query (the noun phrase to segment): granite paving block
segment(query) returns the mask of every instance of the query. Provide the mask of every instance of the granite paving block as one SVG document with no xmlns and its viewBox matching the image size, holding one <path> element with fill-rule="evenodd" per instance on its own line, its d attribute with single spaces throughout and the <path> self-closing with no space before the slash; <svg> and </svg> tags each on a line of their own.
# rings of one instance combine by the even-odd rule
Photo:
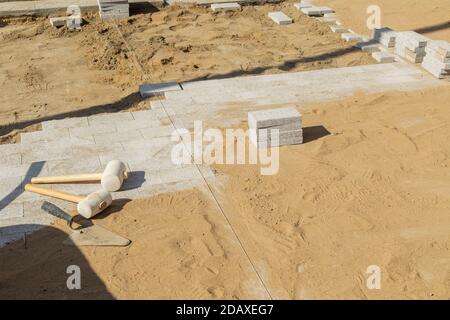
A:
<svg viewBox="0 0 450 320">
<path fill-rule="evenodd" d="M 428 41 L 427 48 L 433 51 L 437 54 L 441 56 L 445 59 L 446 58 L 450 58 L 450 43 L 444 40 L 430 40 L 432 41 Z"/>
<path fill-rule="evenodd" d="M 94 135 L 108 133 L 113 133 L 117 132 L 117 128 L 114 121 L 107 122 L 95 121 L 94 119 L 95 124 L 87 127 L 83 127 L 69 128 L 69 133 L 71 137 L 85 138 L 89 141 L 95 141 L 93 138 Z M 125 121 L 130 121 L 134 119 L 126 119 Z"/>
<path fill-rule="evenodd" d="M 0 153 L 0 162 L 2 166 L 14 166 L 19 165 L 22 163 L 21 160 L 21 154 L 19 153 L 16 154 Z"/>
<path fill-rule="evenodd" d="M 141 134 L 140 130 L 130 130 L 128 131 L 119 132 L 113 133 L 106 133 L 98 134 L 94 135 L 94 139 L 96 144 L 99 143 L 99 144 L 111 142 L 115 142 L 117 143 L 131 141 L 137 139 L 142 139 L 143 135 Z"/>
<path fill-rule="evenodd" d="M 171 136 L 175 129 L 173 126 L 169 125 L 165 126 L 160 126 L 158 127 L 141 129 L 139 130 L 144 138 L 145 139 L 150 139 L 160 137 Z"/>
<path fill-rule="evenodd" d="M 402 32 L 397 32 L 397 36 L 396 41 L 397 43 L 401 42 L 403 45 L 411 50 L 415 50 L 415 48 L 420 47 L 425 47 L 430 39 L 416 32 L 412 31 L 404 31 Z"/>
<path fill-rule="evenodd" d="M 61 175 L 89 173 L 99 173 L 103 172 L 104 168 L 101 164 L 98 155 L 94 155 L 89 157 L 77 157 L 74 159 L 58 160 L 54 160 L 46 162 L 47 172 L 48 170 L 49 175 Z"/>
<path fill-rule="evenodd" d="M 274 22 L 280 25 L 285 25 L 290 24 L 292 23 L 292 19 L 282 12 L 280 11 L 276 11 L 278 12 L 269 12 L 268 15 Z"/>
<path fill-rule="evenodd" d="M 387 52 L 385 52 L 379 51 L 381 52 L 376 52 L 372 53 L 372 56 L 377 62 L 382 63 L 390 63 L 395 62 L 395 56 Z"/>
<path fill-rule="evenodd" d="M 278 135 L 278 138 L 296 137 L 300 135 L 302 135 L 302 130 L 301 128 L 290 130 L 285 130 L 281 131 L 276 127 L 272 128 L 256 129 L 250 129 L 249 133 L 249 137 L 254 141 L 263 141 L 275 139 L 276 139 Z"/>
<path fill-rule="evenodd" d="M 49 18 L 50 25 L 54 27 L 58 27 L 65 26 L 69 17 L 65 16 L 66 17 L 53 17 Z"/>
<path fill-rule="evenodd" d="M 349 42 L 350 41 L 361 41 L 363 40 L 361 36 L 353 33 L 342 33 L 341 36 L 341 38 Z"/>
<path fill-rule="evenodd" d="M 349 31 L 349 30 L 340 26 L 336 25 L 331 25 L 330 28 L 333 31 L 331 32 L 338 33 L 348 33 Z"/>
<path fill-rule="evenodd" d="M 101 153 L 110 152 L 119 152 L 123 151 L 123 147 L 121 143 L 117 142 L 109 142 L 111 143 L 106 142 L 106 143 L 99 144 L 79 145 L 74 145 L 72 146 L 72 150 L 74 157 L 78 158 L 85 157 L 90 157 L 95 156 Z"/>
<path fill-rule="evenodd" d="M 232 3 L 219 3 L 211 4 L 211 7 L 212 11 L 216 12 L 219 11 L 235 11 L 240 9 L 241 7 L 238 3 L 234 2 Z"/>
<path fill-rule="evenodd" d="M 63 119 L 46 121 L 42 122 L 42 126 L 43 130 L 49 129 L 70 128 L 87 127 L 88 125 L 87 117 L 78 117 L 74 118 L 67 118 Z"/>
<path fill-rule="evenodd" d="M 24 215 L 24 207 L 23 203 L 11 203 L 3 205 L 1 203 L 2 201 L 0 200 L 0 220 L 16 218 L 22 218 Z"/>
<path fill-rule="evenodd" d="M 299 144 L 303 143 L 303 135 L 302 130 L 295 130 L 286 134 L 286 133 L 275 138 L 269 135 L 267 140 L 261 140 L 257 139 L 254 135 L 250 135 L 250 139 L 251 143 L 259 148 L 270 147 L 276 147 L 286 145 Z"/>
<path fill-rule="evenodd" d="M 301 11 L 309 16 L 322 16 L 325 14 L 334 13 L 334 10 L 328 7 L 325 7 L 313 6 L 311 7 L 306 7 L 301 9 Z"/>
<path fill-rule="evenodd" d="M 88 121 L 90 126 L 96 126 L 100 124 L 113 124 L 116 122 L 129 120 L 133 120 L 134 119 L 131 113 L 127 112 L 120 112 L 116 113 L 112 113 L 102 114 L 93 115 L 88 117 Z"/>
<path fill-rule="evenodd" d="M 177 143 L 170 140 L 172 139 L 168 136 L 164 136 L 162 137 L 155 137 L 155 138 L 139 140 L 126 142 L 127 143 L 122 143 L 123 149 L 125 152 L 131 151 L 135 152 L 140 150 L 147 149 L 152 149 L 159 148 L 157 149 L 167 146 L 171 146 Z"/>
<path fill-rule="evenodd" d="M 249 128 L 257 128 L 257 129 L 270 127 L 282 125 L 294 122 L 301 122 L 301 116 L 299 112 L 294 108 L 290 107 L 288 108 L 284 108 L 264 110 L 248 112 L 248 124 Z"/>
<path fill-rule="evenodd" d="M 450 64 L 446 64 L 437 62 L 430 59 L 424 59 L 422 63 L 422 67 L 435 77 L 439 79 L 449 78 L 450 74 Z"/>
<path fill-rule="evenodd" d="M 356 47 L 360 49 L 364 52 L 368 52 L 373 53 L 371 52 L 376 52 L 380 51 L 380 47 L 379 44 L 375 43 L 372 42 L 374 41 L 365 41 L 361 42 L 356 43 Z"/>
<path fill-rule="evenodd" d="M 55 129 L 47 129 L 40 131 L 21 133 L 21 142 L 22 144 L 36 142 L 38 141 L 47 142 L 57 141 L 65 138 L 69 138 L 69 130 L 66 128 L 59 128 Z"/>
<path fill-rule="evenodd" d="M 377 41 L 378 42 L 387 47 L 394 47 L 396 42 L 396 32 L 391 29 L 387 27 L 383 27 L 379 28 L 375 28 L 373 34 L 373 40 Z"/>
<path fill-rule="evenodd" d="M 145 118 L 139 118 L 141 119 L 134 120 L 130 120 L 118 122 L 116 124 L 117 131 L 119 132 L 130 131 L 128 130 L 133 129 L 135 130 L 149 128 L 162 126 L 161 121 L 160 119 L 150 120 L 149 120 Z"/>
<path fill-rule="evenodd" d="M 34 148 L 28 152 L 27 152 L 22 155 L 22 163 L 30 163 L 38 161 L 59 160 L 72 158 L 72 150 L 70 145 L 62 145 L 64 146 L 42 144 L 42 148 Z"/>
<path fill-rule="evenodd" d="M 320 22 L 326 24 L 331 26 L 331 25 L 335 26 L 336 25 L 342 25 L 342 22 L 336 19 L 337 18 L 323 17 L 317 17 L 319 18 L 315 18 Z"/>
<path fill-rule="evenodd" d="M 153 96 L 157 95 L 161 95 L 168 91 L 177 91 L 182 90 L 181 86 L 176 82 L 168 82 L 166 83 L 162 83 L 146 84 L 140 85 L 139 89 L 140 95 L 144 98 Z"/>
<path fill-rule="evenodd" d="M 302 3 L 294 3 L 294 7 L 298 9 L 299 11 L 304 8 L 311 8 L 313 5 L 309 3 L 305 3 L 301 2 Z"/>
</svg>

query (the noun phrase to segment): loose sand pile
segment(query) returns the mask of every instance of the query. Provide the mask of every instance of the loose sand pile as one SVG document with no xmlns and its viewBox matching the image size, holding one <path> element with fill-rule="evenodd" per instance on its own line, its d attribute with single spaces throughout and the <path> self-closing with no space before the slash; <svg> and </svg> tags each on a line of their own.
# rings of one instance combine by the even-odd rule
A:
<svg viewBox="0 0 450 320">
<path fill-rule="evenodd" d="M 260 176 L 258 166 L 215 166 L 219 181 L 225 178 L 227 183 L 215 186 L 215 192 L 241 242 L 274 296 L 284 291 L 292 298 L 425 298 L 450 298 L 450 237 L 448 233 L 450 202 L 450 152 L 444 147 L 450 138 L 449 91 L 430 90 L 411 93 L 392 93 L 363 96 L 303 108 L 306 144 L 282 147 L 280 151 L 280 172 L 274 176 Z M 126 248 L 83 248 L 79 250 L 62 246 L 63 233 L 47 228 L 28 237 L 26 250 L 22 241 L 0 249 L 0 297 L 67 298 L 79 297 L 110 298 L 263 298 L 265 292 L 257 291 L 258 283 L 240 246 L 223 217 L 207 194 L 193 190 L 120 204 L 108 215 L 102 216 L 95 222 L 133 240 L 132 245 Z M 82 291 L 67 291 L 65 268 L 70 264 L 81 265 L 84 274 Z M 382 271 L 382 290 L 367 290 L 365 269 L 371 265 L 378 265 Z M 61 230 L 63 224 L 57 223 L 56 227 Z"/>
</svg>

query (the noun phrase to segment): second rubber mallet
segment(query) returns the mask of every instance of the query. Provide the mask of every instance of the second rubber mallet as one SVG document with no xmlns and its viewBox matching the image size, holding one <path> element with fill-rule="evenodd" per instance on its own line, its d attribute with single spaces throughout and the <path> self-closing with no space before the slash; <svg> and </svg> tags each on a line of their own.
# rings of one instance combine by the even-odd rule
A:
<svg viewBox="0 0 450 320">
<path fill-rule="evenodd" d="M 32 178 L 31 181 L 32 184 L 40 184 L 61 183 L 84 182 L 100 181 L 103 188 L 107 191 L 111 192 L 118 191 L 122 185 L 123 181 L 128 178 L 128 173 L 126 167 L 124 163 L 118 160 L 111 160 L 107 164 L 103 173 L 85 174 L 78 174 L 57 176 L 37 177 Z"/>
</svg>

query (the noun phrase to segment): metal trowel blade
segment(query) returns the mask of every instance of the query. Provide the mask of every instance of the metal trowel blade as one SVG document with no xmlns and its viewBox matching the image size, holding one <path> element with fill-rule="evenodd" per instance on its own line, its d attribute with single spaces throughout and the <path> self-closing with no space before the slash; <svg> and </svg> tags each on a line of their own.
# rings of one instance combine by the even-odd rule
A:
<svg viewBox="0 0 450 320">
<path fill-rule="evenodd" d="M 97 225 L 93 225 L 84 228 L 80 230 L 74 231 L 63 243 L 67 245 L 80 246 L 125 246 L 130 245 L 131 241 Z"/>
</svg>

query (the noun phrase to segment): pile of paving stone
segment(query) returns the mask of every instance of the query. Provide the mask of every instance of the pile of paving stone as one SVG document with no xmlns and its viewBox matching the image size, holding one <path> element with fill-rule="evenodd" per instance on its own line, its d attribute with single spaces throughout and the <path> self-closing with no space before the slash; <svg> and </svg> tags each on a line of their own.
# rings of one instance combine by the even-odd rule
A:
<svg viewBox="0 0 450 320">
<path fill-rule="evenodd" d="M 279 108 L 281 109 L 276 109 L 256 111 L 248 113 L 249 136 L 250 140 L 255 146 L 265 148 L 276 147 L 284 145 L 297 144 L 303 143 L 303 135 L 301 115 L 295 108 Z"/>
<path fill-rule="evenodd" d="M 412 31 L 407 31 L 403 32 L 399 32 L 397 33 L 395 49 L 395 53 L 400 56 L 411 62 L 416 63 L 422 63 L 423 59 L 426 54 L 425 48 L 429 40 L 428 38 L 417 33 Z"/>
<path fill-rule="evenodd" d="M 385 46 L 389 48 L 391 47 L 395 47 L 396 43 L 396 32 L 391 29 L 387 27 L 382 27 L 384 28 L 376 28 L 374 29 L 373 40 L 374 40 Z"/>
<path fill-rule="evenodd" d="M 434 41 L 429 41 L 425 49 L 427 55 L 423 58 L 422 67 L 436 77 L 441 79 L 446 78 L 450 78 L 450 45 L 447 41 L 441 40 L 432 40 Z"/>
<path fill-rule="evenodd" d="M 99 8 L 99 14 L 102 19 L 107 19 L 120 18 L 129 17 L 129 5 L 128 0 L 97 0 Z"/>
</svg>

